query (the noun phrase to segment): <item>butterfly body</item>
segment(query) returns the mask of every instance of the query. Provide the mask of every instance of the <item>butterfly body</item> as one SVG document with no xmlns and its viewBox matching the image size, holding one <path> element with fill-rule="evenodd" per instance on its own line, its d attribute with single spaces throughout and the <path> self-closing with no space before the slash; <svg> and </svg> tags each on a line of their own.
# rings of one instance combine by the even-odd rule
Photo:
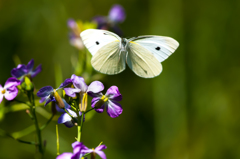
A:
<svg viewBox="0 0 240 159">
<path fill-rule="evenodd" d="M 169 37 L 159 36 L 154 36 L 150 35 L 134 37 L 129 39 L 121 38 L 117 35 L 111 32 L 104 30 L 93 29 L 89 29 L 84 31 L 79 35 L 82 37 L 83 42 L 89 51 L 93 56 L 91 62 L 94 69 L 102 73 L 111 75 L 120 73 L 125 69 L 126 63 L 132 69 L 134 73 L 141 77 L 146 78 L 151 78 L 157 76 L 161 73 L 162 69 L 161 61 L 163 61 L 175 51 L 179 45 L 177 41 Z"/>
</svg>

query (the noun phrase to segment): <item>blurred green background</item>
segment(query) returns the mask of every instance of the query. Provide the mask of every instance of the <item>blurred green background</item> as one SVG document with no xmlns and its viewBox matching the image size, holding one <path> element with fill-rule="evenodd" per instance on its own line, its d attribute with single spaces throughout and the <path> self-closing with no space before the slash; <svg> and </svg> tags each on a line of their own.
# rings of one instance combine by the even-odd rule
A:
<svg viewBox="0 0 240 159">
<path fill-rule="evenodd" d="M 96 147 L 102 140 L 108 147 L 105 151 L 109 159 L 147 159 L 240 159 L 240 82 L 239 41 L 240 31 L 239 27 L 240 7 L 240 0 L 205 0 L 199 1 L 183 0 L 100 0 L 73 0 L 69 1 L 57 0 L 39 0 L 35 1 L 27 0 L 0 0 L 0 68 L 1 72 L 0 83 L 3 85 L 7 78 L 11 76 L 10 72 L 15 66 L 13 58 L 16 54 L 25 65 L 31 58 L 35 58 L 35 66 L 41 63 L 43 67 L 43 71 L 34 80 L 35 85 L 38 89 L 47 85 L 56 86 L 55 80 L 54 64 L 60 64 L 64 78 L 69 78 L 73 72 L 71 61 L 71 56 L 79 54 L 77 50 L 69 44 L 67 22 L 68 18 L 80 19 L 87 22 L 95 15 L 106 15 L 113 4 L 121 4 L 125 9 L 127 16 L 125 22 L 120 25 L 125 37 L 130 37 L 140 35 L 160 35 L 169 36 L 179 41 L 180 46 L 173 55 L 163 62 L 163 71 L 160 76 L 152 79 L 144 79 L 137 76 L 128 68 L 121 74 L 106 77 L 104 81 L 105 89 L 117 84 L 123 96 L 122 106 L 124 111 L 120 117 L 112 119 L 106 113 L 94 115 L 91 120 L 86 120 L 83 130 L 83 143 L 89 147 Z M 10 138 L 0 137 L 0 159 L 20 159 L 33 158 L 35 147 L 31 145 L 22 144 Z M 9 113 L 1 117 L 0 128 L 10 132 L 19 131 L 30 126 L 32 122 L 23 110 L 15 113 Z M 56 121 L 53 121 L 42 133 L 47 142 L 45 158 L 56 158 L 56 140 L 55 129 Z M 63 125 L 59 125 L 60 145 L 60 152 L 72 152 L 71 144 L 77 134 L 75 128 L 68 129 Z M 35 136 L 33 133 L 21 139 L 28 140 L 34 140 Z M 46 118 L 38 115 L 41 123 L 46 122 Z M 49 111 L 49 107 L 44 108 Z"/>
</svg>

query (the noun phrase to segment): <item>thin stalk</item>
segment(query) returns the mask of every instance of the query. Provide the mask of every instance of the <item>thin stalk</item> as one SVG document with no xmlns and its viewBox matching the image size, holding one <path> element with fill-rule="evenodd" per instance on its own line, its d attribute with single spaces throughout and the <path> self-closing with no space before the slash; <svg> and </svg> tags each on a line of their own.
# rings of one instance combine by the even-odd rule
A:
<svg viewBox="0 0 240 159">
<path fill-rule="evenodd" d="M 77 141 L 80 142 L 81 140 L 81 116 L 79 115 L 80 109 L 79 102 L 80 104 L 79 99 L 81 101 L 81 107 L 82 105 L 82 100 L 81 91 L 79 94 L 79 98 L 77 101 L 77 110 L 78 122 L 77 131 L 78 129 L 78 134 Z"/>
<path fill-rule="evenodd" d="M 54 114 L 52 114 L 52 115 L 48 121 L 42 126 L 41 126 L 40 130 L 43 130 L 52 120 L 54 116 Z"/>
<path fill-rule="evenodd" d="M 60 149 L 59 146 L 60 148 L 59 143 L 59 138 L 58 125 L 56 125 L 56 134 L 57 140 L 56 138 L 57 146 L 57 155 L 61 154 L 60 153 Z"/>
<path fill-rule="evenodd" d="M 31 109 L 34 120 L 34 122 L 36 130 L 38 141 L 38 146 L 39 152 L 43 155 L 44 152 L 43 151 L 42 142 L 41 131 L 39 127 L 37 118 L 35 110 L 36 108 L 34 98 L 34 96 L 32 92 L 31 93 L 29 96 L 29 99 L 32 104 L 32 105 Z"/>
<path fill-rule="evenodd" d="M 31 106 L 31 105 L 23 101 L 17 100 L 19 99 L 14 99 L 14 101 L 28 105 L 30 108 Z"/>
<path fill-rule="evenodd" d="M 34 142 L 30 141 L 26 141 L 19 139 L 13 137 L 13 136 L 6 132 L 2 130 L 1 130 L 4 136 L 7 136 L 19 142 L 32 145 L 38 145 Z"/>
<path fill-rule="evenodd" d="M 83 113 L 85 114 L 95 109 L 93 108 L 90 109 Z"/>
<path fill-rule="evenodd" d="M 81 142 L 81 137 L 83 124 L 84 113 L 83 112 L 81 116 L 80 129 L 78 135 L 79 135 L 78 140 L 79 138 L 79 142 Z"/>
</svg>

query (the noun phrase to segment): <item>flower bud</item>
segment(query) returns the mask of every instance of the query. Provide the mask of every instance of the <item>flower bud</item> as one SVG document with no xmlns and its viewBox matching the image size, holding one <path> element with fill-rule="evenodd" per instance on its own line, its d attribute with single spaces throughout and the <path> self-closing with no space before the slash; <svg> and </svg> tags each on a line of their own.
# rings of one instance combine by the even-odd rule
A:
<svg viewBox="0 0 240 159">
<path fill-rule="evenodd" d="M 85 112 L 87 108 L 87 104 L 88 98 L 87 100 L 88 94 L 87 93 L 81 94 L 83 93 L 80 93 L 81 103 L 80 102 L 79 107 L 81 112 Z"/>
<path fill-rule="evenodd" d="M 26 76 L 25 75 L 23 83 L 21 85 L 22 88 L 27 91 L 33 91 L 34 87 L 30 79 Z"/>
<path fill-rule="evenodd" d="M 59 95 L 55 89 L 53 94 L 55 98 L 57 104 L 59 108 L 63 109 L 64 107 L 65 109 L 65 105 L 62 99 Z"/>
<path fill-rule="evenodd" d="M 92 148 L 93 152 L 91 154 L 91 159 L 95 159 L 96 157 L 96 152 L 95 154 L 94 148 Z"/>
</svg>

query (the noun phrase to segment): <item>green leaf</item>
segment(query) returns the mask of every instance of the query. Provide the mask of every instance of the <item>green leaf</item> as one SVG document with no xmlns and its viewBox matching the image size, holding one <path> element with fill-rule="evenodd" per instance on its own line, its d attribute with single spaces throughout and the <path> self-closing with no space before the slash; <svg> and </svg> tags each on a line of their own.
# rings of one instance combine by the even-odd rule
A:
<svg viewBox="0 0 240 159">
<path fill-rule="evenodd" d="M 32 125 L 20 131 L 12 133 L 11 136 L 12 136 L 16 139 L 20 138 L 29 134 L 35 131 L 35 125 Z"/>
</svg>

